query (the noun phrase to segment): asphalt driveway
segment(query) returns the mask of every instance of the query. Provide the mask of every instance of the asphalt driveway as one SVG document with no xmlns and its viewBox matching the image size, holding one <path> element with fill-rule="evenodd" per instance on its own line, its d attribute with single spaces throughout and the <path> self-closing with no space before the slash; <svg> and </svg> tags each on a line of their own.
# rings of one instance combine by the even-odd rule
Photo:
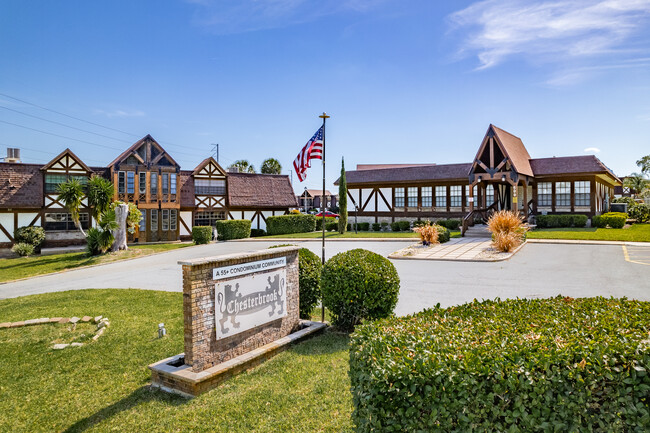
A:
<svg viewBox="0 0 650 433">
<path fill-rule="evenodd" d="M 529 243 L 510 260 L 502 262 L 463 262 L 412 260 L 393 260 L 401 279 L 400 299 L 396 311 L 400 315 L 413 313 L 439 303 L 443 306 L 455 305 L 475 299 L 527 297 L 548 297 L 560 294 L 574 297 L 595 296 L 599 295 L 631 298 L 650 301 L 650 266 L 625 260 L 624 248 L 619 245 L 589 245 L 537 244 Z M 40 293 L 91 288 L 137 288 L 155 290 L 182 291 L 180 260 L 261 249 L 283 242 L 226 242 L 175 250 L 161 254 L 125 261 L 115 262 L 96 267 L 76 270 L 0 285 L 0 299 Z M 346 241 L 328 242 L 326 249 L 326 259 L 339 252 L 355 248 L 365 248 L 385 256 L 412 243 L 412 241 Z M 306 247 L 320 256 L 321 246 L 319 241 L 293 242 Z"/>
</svg>

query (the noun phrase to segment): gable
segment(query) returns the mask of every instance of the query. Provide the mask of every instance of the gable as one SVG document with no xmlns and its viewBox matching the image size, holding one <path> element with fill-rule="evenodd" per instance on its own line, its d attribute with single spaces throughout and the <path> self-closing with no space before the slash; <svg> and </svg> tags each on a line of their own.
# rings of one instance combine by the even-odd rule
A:
<svg viewBox="0 0 650 433">
<path fill-rule="evenodd" d="M 225 178 L 227 175 L 226 171 L 211 157 L 204 160 L 197 166 L 193 172 L 194 177 L 199 178 Z"/>
<path fill-rule="evenodd" d="M 148 167 L 155 165 L 175 168 L 180 169 L 180 166 L 176 162 L 166 151 L 151 135 L 147 135 L 132 145 L 108 165 L 110 167 L 124 165 L 144 165 Z"/>
<path fill-rule="evenodd" d="M 492 176 L 498 172 L 512 172 L 529 176 L 533 176 L 533 172 L 530 164 L 530 157 L 521 139 L 491 124 L 488 129 L 481 144 L 474 160 L 469 175 L 486 173 Z"/>
<path fill-rule="evenodd" d="M 54 158 L 47 164 L 40 169 L 43 171 L 63 173 L 81 174 L 85 175 L 91 173 L 92 171 L 88 166 L 69 149 L 68 148 Z"/>
</svg>

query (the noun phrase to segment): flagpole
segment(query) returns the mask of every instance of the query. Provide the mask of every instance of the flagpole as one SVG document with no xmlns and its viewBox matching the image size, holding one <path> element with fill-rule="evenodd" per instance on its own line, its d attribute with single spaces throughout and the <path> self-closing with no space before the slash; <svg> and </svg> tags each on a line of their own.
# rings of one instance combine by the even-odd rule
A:
<svg viewBox="0 0 650 433">
<path fill-rule="evenodd" d="M 322 157 L 323 179 L 323 191 L 321 199 L 322 237 L 322 264 L 325 265 L 325 213 L 326 191 L 325 166 L 325 153 L 326 149 L 325 142 L 325 129 L 326 119 L 331 117 L 324 112 L 318 117 L 323 119 L 323 148 Z M 325 316 L 325 309 L 324 305 L 321 299 L 321 314 L 321 322 L 324 322 Z"/>
</svg>

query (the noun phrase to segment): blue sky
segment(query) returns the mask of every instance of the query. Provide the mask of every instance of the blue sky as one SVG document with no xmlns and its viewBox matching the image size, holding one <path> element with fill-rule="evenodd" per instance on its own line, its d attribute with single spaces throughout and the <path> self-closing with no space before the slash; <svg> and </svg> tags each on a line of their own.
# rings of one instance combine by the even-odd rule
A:
<svg viewBox="0 0 650 433">
<path fill-rule="evenodd" d="M 149 132 L 187 170 L 211 153 L 211 143 L 220 143 L 220 162 L 224 167 L 237 159 L 247 159 L 258 168 L 265 157 L 277 157 L 287 175 L 297 153 L 320 125 L 319 113 L 327 110 L 327 184 L 332 189 L 344 155 L 348 170 L 358 163 L 470 162 L 490 122 L 522 138 L 532 157 L 562 156 L 595 153 L 620 176 L 638 170 L 633 162 L 650 152 L 650 0 L 573 1 L 569 2 L 509 0 L 495 1 L 302 0 L 82 1 L 36 1 L 4 0 L 0 8 L 0 147 L 21 147 L 24 162 L 46 162 L 68 146 L 90 165 L 105 165 L 126 147 Z M 294 179 L 294 189 L 321 188 L 321 168 L 315 163 L 303 184 Z"/>
</svg>

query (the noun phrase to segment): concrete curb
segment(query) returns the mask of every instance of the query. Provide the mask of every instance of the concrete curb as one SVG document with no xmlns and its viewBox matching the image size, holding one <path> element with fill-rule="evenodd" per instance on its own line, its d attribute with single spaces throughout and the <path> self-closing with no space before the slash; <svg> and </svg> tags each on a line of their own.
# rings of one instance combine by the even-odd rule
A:
<svg viewBox="0 0 650 433">
<path fill-rule="evenodd" d="M 109 262 L 90 265 L 77 267 L 54 272 L 47 273 L 8 281 L 0 282 L 0 286 L 1 285 L 44 277 L 53 275 L 60 274 L 82 269 L 86 269 L 103 266 L 109 265 L 117 262 L 128 261 L 162 254 L 169 253 L 176 250 L 168 250 L 144 255 L 139 257 L 135 257 L 124 259 L 111 261 Z M 184 248 L 190 248 L 199 246 L 201 245 L 191 245 Z"/>
<path fill-rule="evenodd" d="M 510 252 L 508 256 L 502 258 L 482 259 L 473 259 L 451 258 L 435 258 L 427 257 L 405 256 L 398 256 L 393 253 L 388 256 L 389 259 L 406 260 L 420 260 L 439 261 L 462 262 L 484 262 L 488 263 L 493 262 L 500 262 L 509 260 L 520 250 L 526 245 L 527 241 L 524 241 L 521 245 L 511 252 Z"/>
<path fill-rule="evenodd" d="M 248 238 L 246 239 L 242 239 L 227 241 L 231 242 L 299 242 L 313 241 L 322 242 L 321 238 Z M 333 239 L 326 238 L 326 242 L 334 242 L 343 241 L 348 242 L 352 241 L 369 242 L 367 241 L 376 242 L 388 242 L 403 241 L 408 242 L 419 239 L 416 237 L 411 238 L 331 238 Z"/>
<path fill-rule="evenodd" d="M 650 242 L 621 241 L 590 240 L 580 240 L 558 239 L 530 239 L 530 238 L 526 241 L 531 243 L 548 244 L 562 244 L 585 245 L 616 245 L 639 246 L 650 246 Z"/>
</svg>

